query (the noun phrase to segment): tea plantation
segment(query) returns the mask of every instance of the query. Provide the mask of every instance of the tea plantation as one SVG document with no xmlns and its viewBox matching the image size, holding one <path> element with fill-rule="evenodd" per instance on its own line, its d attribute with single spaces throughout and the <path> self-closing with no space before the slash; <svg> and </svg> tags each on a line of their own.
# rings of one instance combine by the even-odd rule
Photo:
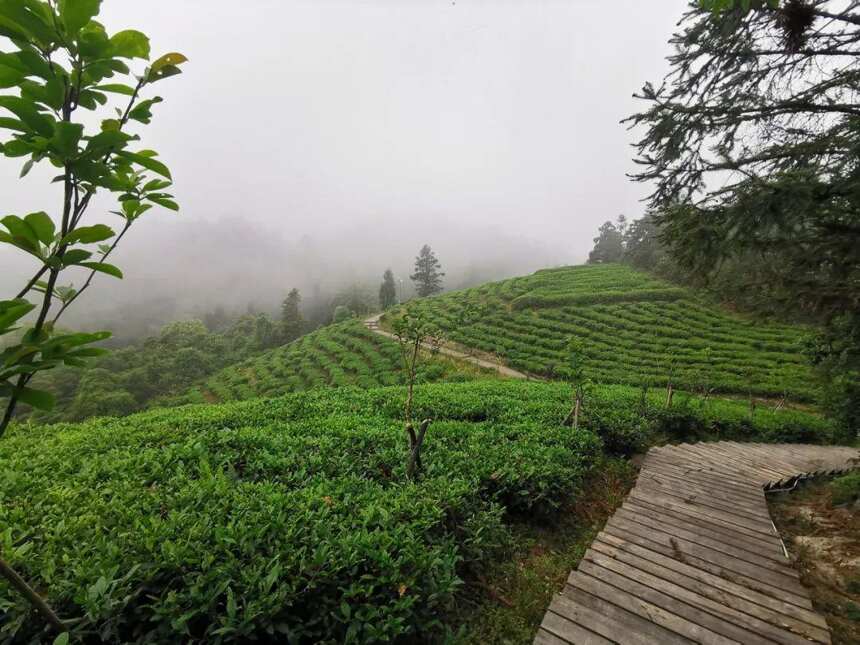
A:
<svg viewBox="0 0 860 645">
<path fill-rule="evenodd" d="M 408 309 L 424 313 L 447 333 L 449 339 L 461 345 L 495 355 L 515 369 L 550 377 L 562 375 L 568 358 L 567 346 L 570 336 L 583 338 L 587 375 L 597 382 L 665 386 L 670 372 L 676 388 L 775 397 L 786 395 L 796 400 L 811 401 L 817 396 L 806 359 L 802 354 L 804 330 L 798 327 L 770 324 L 734 315 L 720 307 L 705 302 L 690 290 L 675 287 L 624 265 L 605 264 L 542 270 L 533 274 L 408 303 Z"/>
<path fill-rule="evenodd" d="M 321 389 L 267 400 L 155 410 L 128 417 L 50 426 L 16 426 L 0 445 L 0 547 L 13 566 L 42 592 L 62 617 L 75 620 L 75 632 L 95 642 L 175 643 L 192 641 L 367 642 L 411 641 L 445 633 L 445 620 L 466 580 L 502 552 L 510 536 L 509 517 L 551 519 L 561 504 L 572 500 L 583 477 L 601 463 L 602 439 L 608 447 L 626 452 L 661 435 L 678 439 L 704 435 L 772 440 L 827 440 L 831 428 L 820 418 L 800 412 L 759 410 L 751 416 L 743 403 L 713 400 L 705 404 L 682 398 L 667 411 L 656 392 L 643 409 L 638 389 L 619 386 L 596 388 L 587 397 L 583 426 L 576 432 L 560 423 L 570 404 L 565 384 L 488 380 L 461 384 L 428 384 L 418 389 L 415 415 L 434 419 L 423 454 L 424 470 L 418 482 L 405 479 L 401 387 Z M 0 580 L 0 641 L 37 641 L 44 624 L 6 583 Z"/>
<path fill-rule="evenodd" d="M 347 321 L 325 327 L 302 337 L 292 343 L 266 352 L 255 358 L 227 367 L 213 375 L 182 398 L 180 402 L 224 402 L 264 396 L 272 396 L 324 386 L 336 386 L 354 385 L 360 387 L 402 384 L 401 353 L 397 343 L 370 331 L 357 318 Z M 435 356 L 423 364 L 418 377 L 419 382 L 470 380 L 483 373 L 478 370 Z"/>
</svg>

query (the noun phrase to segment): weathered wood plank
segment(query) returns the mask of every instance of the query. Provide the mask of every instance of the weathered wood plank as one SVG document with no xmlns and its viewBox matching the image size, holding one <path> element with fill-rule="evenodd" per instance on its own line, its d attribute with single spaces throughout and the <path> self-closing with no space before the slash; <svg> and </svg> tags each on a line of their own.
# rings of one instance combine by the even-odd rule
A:
<svg viewBox="0 0 860 645">
<path fill-rule="evenodd" d="M 665 446 L 651 449 L 644 459 L 637 484 L 591 545 L 577 571 L 571 572 L 564 590 L 555 596 L 534 641 L 542 645 L 585 643 L 743 643 L 830 644 L 830 634 L 825 620 L 814 611 L 809 596 L 784 554 L 770 517 L 763 489 L 822 473 L 839 472 L 860 466 L 860 451 L 855 448 L 774 444 L 718 442 Z"/>
<path fill-rule="evenodd" d="M 822 637 L 828 632 L 825 619 L 812 611 L 775 599 L 723 578 L 630 543 L 618 540 L 602 532 L 592 545 L 592 549 L 664 578 L 733 607 L 761 617 L 775 625 L 784 625 L 798 633 L 807 634 L 812 638 Z"/>
<path fill-rule="evenodd" d="M 580 565 L 579 570 L 600 577 L 595 573 L 591 573 L 592 565 L 608 570 L 673 599 L 680 609 L 674 612 L 684 616 L 685 604 L 702 611 L 706 615 L 690 614 L 698 623 L 726 636 L 744 643 L 767 643 L 776 642 L 798 645 L 809 645 L 806 638 L 760 618 L 756 607 L 748 603 L 738 603 L 732 604 L 722 597 L 715 600 L 703 587 L 698 586 L 693 582 L 683 586 L 681 578 L 670 580 L 643 570 L 636 561 L 628 562 L 615 559 L 592 549 L 586 553 L 585 562 Z M 628 584 L 627 590 L 636 593 Z M 743 606 L 746 611 L 738 608 L 737 604 Z"/>
<path fill-rule="evenodd" d="M 660 491 L 640 489 L 636 487 L 630 493 L 631 497 L 640 498 L 647 502 L 682 509 L 691 509 L 745 528 L 765 536 L 769 536 L 774 534 L 772 527 L 762 521 L 753 521 L 722 509 L 704 505 L 695 501 L 688 501 L 681 497 L 666 494 Z"/>
<path fill-rule="evenodd" d="M 652 645 L 656 643 L 665 643 L 669 645 L 685 645 L 692 642 L 655 623 L 647 617 L 643 617 L 612 603 L 581 590 L 568 585 L 553 600 L 549 610 L 616 643 L 629 643 L 633 645 Z"/>
<path fill-rule="evenodd" d="M 771 568 L 765 563 L 751 563 L 707 546 L 699 545 L 684 538 L 660 531 L 653 530 L 614 515 L 607 523 L 606 530 L 620 529 L 651 540 L 673 550 L 674 557 L 682 561 L 687 557 L 692 556 L 712 563 L 726 570 L 757 579 L 770 585 L 796 595 L 804 595 L 804 589 L 797 579 L 776 568 Z"/>
<path fill-rule="evenodd" d="M 785 559 L 777 537 L 769 541 L 760 540 L 737 531 L 733 531 L 722 525 L 689 514 L 684 516 L 664 508 L 649 506 L 633 499 L 628 499 L 621 508 L 627 508 L 650 517 L 671 526 L 675 526 L 698 532 L 719 539 L 730 539 L 738 541 L 748 550 L 769 557 L 775 557 Z"/>
<path fill-rule="evenodd" d="M 615 516 L 636 522 L 657 531 L 661 531 L 673 536 L 719 551 L 733 557 L 762 566 L 777 566 L 780 572 L 794 578 L 799 579 L 799 574 L 791 568 L 790 563 L 782 554 L 777 552 L 765 554 L 750 550 L 741 540 L 698 530 L 691 526 L 681 527 L 657 520 L 644 514 L 635 513 L 623 507 L 617 510 Z"/>
<path fill-rule="evenodd" d="M 734 645 L 739 642 L 725 637 L 684 617 L 646 600 L 580 571 L 570 573 L 566 589 L 575 588 L 600 598 L 614 605 L 621 607 L 679 636 L 704 645 Z"/>
<path fill-rule="evenodd" d="M 733 582 L 772 597 L 797 606 L 812 609 L 812 604 L 806 595 L 786 590 L 756 576 L 728 569 L 720 564 L 690 553 L 679 553 L 671 546 L 607 524 L 604 528 L 604 533 L 615 538 L 638 545 L 643 548 L 657 552 L 662 555 Z"/>
<path fill-rule="evenodd" d="M 581 640 L 575 641 L 568 640 L 564 640 L 545 630 L 541 626 L 536 635 L 534 641 L 535 645 L 568 645 L 572 643 L 581 643 L 585 641 Z M 611 641 L 606 641 L 604 638 L 604 642 L 611 643 Z"/>
<path fill-rule="evenodd" d="M 546 631 L 549 636 L 556 640 L 546 642 L 563 643 L 569 643 L 579 645 L 611 645 L 611 641 L 587 629 L 567 618 L 552 611 L 548 611 L 545 616 L 541 625 L 541 629 Z"/>
</svg>

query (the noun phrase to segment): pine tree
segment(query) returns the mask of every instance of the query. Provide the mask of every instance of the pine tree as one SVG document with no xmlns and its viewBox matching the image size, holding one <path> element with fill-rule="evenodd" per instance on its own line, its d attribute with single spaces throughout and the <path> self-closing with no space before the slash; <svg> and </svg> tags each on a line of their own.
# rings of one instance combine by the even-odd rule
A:
<svg viewBox="0 0 860 645">
<path fill-rule="evenodd" d="M 415 260 L 415 273 L 409 277 L 415 283 L 417 292 L 420 297 L 425 297 L 438 293 L 442 291 L 442 278 L 446 273 L 440 272 L 441 264 L 436 257 L 429 245 L 424 244 Z"/>
<path fill-rule="evenodd" d="M 627 229 L 626 218 L 621 214 L 615 224 L 607 220 L 599 229 L 599 233 L 598 237 L 593 238 L 595 245 L 589 255 L 588 263 L 591 264 L 622 261 L 624 254 L 624 240 Z"/>
<path fill-rule="evenodd" d="M 380 286 L 379 295 L 380 308 L 384 310 L 392 306 L 396 303 L 396 288 L 393 273 L 390 268 L 385 270 L 383 277 L 383 281 Z"/>
<path fill-rule="evenodd" d="M 281 329 L 284 344 L 290 342 L 301 336 L 304 328 L 305 322 L 301 313 L 300 308 L 301 297 L 298 289 L 294 288 L 289 292 L 287 298 L 282 302 Z"/>
</svg>

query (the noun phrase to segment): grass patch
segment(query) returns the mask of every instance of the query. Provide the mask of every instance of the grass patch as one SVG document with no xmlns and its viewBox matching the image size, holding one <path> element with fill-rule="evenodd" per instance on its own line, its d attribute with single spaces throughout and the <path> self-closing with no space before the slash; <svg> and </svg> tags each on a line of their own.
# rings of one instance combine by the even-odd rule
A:
<svg viewBox="0 0 860 645">
<path fill-rule="evenodd" d="M 506 559 L 501 560 L 468 585 L 459 605 L 464 608 L 457 618 L 457 627 L 451 640 L 459 645 L 498 643 L 514 645 L 531 643 L 553 595 L 562 588 L 570 571 L 575 568 L 606 521 L 620 504 L 635 481 L 636 470 L 627 460 L 609 459 L 599 465 L 587 479 L 575 502 L 564 508 L 555 522 L 541 525 L 518 523 L 513 526 L 513 546 Z"/>
</svg>

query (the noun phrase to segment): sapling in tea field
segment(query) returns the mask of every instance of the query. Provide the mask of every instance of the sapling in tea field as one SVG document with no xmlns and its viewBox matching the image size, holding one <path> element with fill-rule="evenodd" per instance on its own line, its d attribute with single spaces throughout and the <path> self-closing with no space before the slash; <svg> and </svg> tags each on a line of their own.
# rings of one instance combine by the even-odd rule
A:
<svg viewBox="0 0 860 645">
<path fill-rule="evenodd" d="M 425 319 L 422 315 L 406 311 L 392 321 L 392 327 L 399 343 L 404 374 L 407 386 L 407 394 L 404 407 L 404 420 L 408 443 L 407 477 L 413 478 L 421 468 L 421 460 L 420 453 L 427 431 L 432 420 L 428 418 L 421 422 L 416 433 L 412 416 L 415 383 L 423 346 L 429 346 L 436 349 L 441 341 L 441 334 L 437 327 Z"/>
<path fill-rule="evenodd" d="M 568 342 L 569 364 L 564 371 L 564 375 L 572 387 L 573 406 L 564 421 L 564 425 L 572 425 L 574 430 L 578 429 L 580 416 L 582 412 L 585 390 L 591 381 L 586 378 L 586 355 L 584 349 L 584 343 L 581 338 L 571 337 Z"/>
<path fill-rule="evenodd" d="M 10 299 L 0 301 L 0 337 L 13 338 L 0 353 L 0 397 L 3 401 L 0 436 L 6 431 L 20 401 L 38 409 L 51 409 L 55 403 L 52 393 L 30 386 L 35 374 L 62 365 L 83 366 L 86 359 L 101 355 L 105 350 L 92 345 L 109 337 L 109 332 L 85 333 L 59 332 L 58 323 L 64 312 L 90 287 L 97 272 L 122 279 L 122 270 L 106 262 L 133 224 L 155 205 L 178 211 L 174 197 L 165 191 L 173 181 L 168 167 L 156 158 L 157 152 L 139 148 L 140 136 L 129 131 L 130 124 L 150 124 L 153 106 L 163 101 L 158 95 L 143 99 L 144 92 L 156 83 L 180 73 L 179 65 L 187 60 L 181 53 L 168 53 L 149 64 L 139 75 L 133 74 L 126 61 L 150 59 L 150 45 L 147 36 L 137 30 L 123 30 L 110 35 L 97 20 L 101 0 L 0 0 L 0 132 L 0 155 L 24 160 L 19 177 L 24 178 L 38 163 L 53 166 L 58 174 L 51 180 L 62 188 L 56 211 L 3 216 L 0 242 L 30 256 L 35 264 L 32 275 Z M 93 197 L 100 191 L 115 194 L 119 205 L 112 213 L 120 219 L 119 232 L 104 224 L 87 222 Z M 84 270 L 80 286 L 60 284 L 69 269 Z M 63 627 L 42 602 L 33 604 L 57 630 Z M 5 563 L 0 572 L 17 588 L 22 588 Z M 119 104 L 108 111 L 109 96 L 119 96 Z M 103 106 L 107 113 L 94 120 Z M 126 84 L 116 78 L 132 77 Z"/>
</svg>

